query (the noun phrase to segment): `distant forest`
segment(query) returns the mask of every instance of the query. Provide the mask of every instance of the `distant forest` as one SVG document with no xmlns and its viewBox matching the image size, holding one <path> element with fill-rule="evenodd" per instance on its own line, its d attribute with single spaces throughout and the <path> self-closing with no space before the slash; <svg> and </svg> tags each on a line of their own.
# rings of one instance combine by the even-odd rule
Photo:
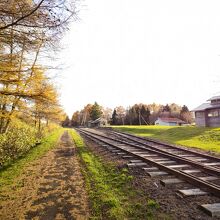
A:
<svg viewBox="0 0 220 220">
<path fill-rule="evenodd" d="M 181 106 L 174 103 L 165 105 L 158 104 L 152 103 L 154 104 L 135 104 L 132 106 L 125 108 L 123 106 L 119 106 L 112 109 L 101 106 L 96 102 L 93 104 L 87 104 L 82 110 L 74 112 L 71 119 L 67 116 L 63 124 L 65 126 L 84 126 L 88 125 L 88 122 L 101 118 L 109 124 L 114 125 L 153 125 L 158 118 L 159 117 L 174 118 L 178 118 L 188 123 L 193 123 L 193 116 L 186 105 Z"/>
</svg>

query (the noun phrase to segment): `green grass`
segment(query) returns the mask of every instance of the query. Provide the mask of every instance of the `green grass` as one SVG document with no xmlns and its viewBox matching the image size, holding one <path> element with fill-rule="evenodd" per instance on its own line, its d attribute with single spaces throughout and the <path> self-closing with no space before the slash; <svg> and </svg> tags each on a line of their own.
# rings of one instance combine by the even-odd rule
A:
<svg viewBox="0 0 220 220">
<path fill-rule="evenodd" d="M 76 145 L 82 165 L 82 169 L 85 179 L 90 202 L 91 204 L 91 215 L 90 219 L 118 219 L 116 220 L 125 219 L 156 219 L 155 216 L 159 208 L 159 206 L 157 202 L 143 195 L 143 193 L 133 188 L 131 183 L 133 179 L 133 176 L 129 175 L 127 168 L 118 169 L 114 163 L 104 161 L 99 157 L 93 154 L 85 145 L 82 139 L 77 132 L 73 130 L 69 130 L 69 134 L 70 133 Z"/>
<path fill-rule="evenodd" d="M 213 128 L 199 127 L 189 126 L 185 127 L 181 126 L 145 126 L 111 126 L 115 129 L 121 131 L 127 132 L 138 135 L 152 138 L 157 139 L 171 143 L 178 144 L 190 147 L 194 147 L 209 151 L 214 151 L 220 153 L 220 128 Z"/>
<path fill-rule="evenodd" d="M 25 167 L 29 165 L 29 163 L 41 157 L 47 152 L 51 149 L 55 147 L 58 140 L 63 132 L 63 128 L 59 128 L 54 131 L 42 140 L 42 143 L 33 148 L 26 154 L 23 157 L 19 158 L 9 165 L 0 170 L 0 188 L 3 187 L 13 184 L 15 178 L 17 177 L 24 171 Z"/>
</svg>

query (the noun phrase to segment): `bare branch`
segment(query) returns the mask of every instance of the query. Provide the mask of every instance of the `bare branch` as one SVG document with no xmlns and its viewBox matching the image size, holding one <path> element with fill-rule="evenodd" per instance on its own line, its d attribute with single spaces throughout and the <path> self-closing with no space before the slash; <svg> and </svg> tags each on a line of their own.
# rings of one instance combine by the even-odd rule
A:
<svg viewBox="0 0 220 220">
<path fill-rule="evenodd" d="M 12 26 L 17 25 L 20 21 L 25 19 L 26 18 L 30 16 L 39 9 L 39 8 L 45 0 L 41 0 L 37 6 L 35 8 L 25 15 L 24 15 L 11 23 L 4 26 L 0 27 L 0 30 L 6 29 Z"/>
</svg>

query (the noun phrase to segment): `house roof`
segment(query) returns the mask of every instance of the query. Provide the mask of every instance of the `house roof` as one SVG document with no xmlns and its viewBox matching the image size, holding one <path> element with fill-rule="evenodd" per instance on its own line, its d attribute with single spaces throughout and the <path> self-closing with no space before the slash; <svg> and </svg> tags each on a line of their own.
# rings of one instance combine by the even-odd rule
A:
<svg viewBox="0 0 220 220">
<path fill-rule="evenodd" d="M 187 123 L 182 120 L 177 118 L 176 118 L 162 117 L 161 118 L 157 118 L 164 122 L 168 122 L 169 124 L 169 122 L 182 123 Z"/>
<path fill-rule="evenodd" d="M 219 100 L 220 100 L 220 96 L 214 96 L 209 99 L 206 101 Z"/>
<path fill-rule="evenodd" d="M 220 108 L 220 104 L 214 104 L 208 103 L 204 103 L 202 104 L 196 108 L 192 110 L 194 112 L 199 111 L 203 111 L 207 109 L 211 109 Z"/>
<path fill-rule="evenodd" d="M 207 110 L 209 109 L 213 109 L 220 108 L 220 103 L 218 102 L 213 103 L 210 101 L 219 100 L 220 100 L 220 96 L 214 96 L 207 100 L 208 101 L 210 102 L 204 103 L 200 105 L 194 109 L 193 108 L 192 112 L 201 111 Z"/>
</svg>

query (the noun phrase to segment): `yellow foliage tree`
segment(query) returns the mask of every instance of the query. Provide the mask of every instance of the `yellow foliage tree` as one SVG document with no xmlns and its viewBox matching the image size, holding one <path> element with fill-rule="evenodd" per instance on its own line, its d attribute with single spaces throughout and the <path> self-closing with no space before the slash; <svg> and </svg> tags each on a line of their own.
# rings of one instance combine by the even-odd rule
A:
<svg viewBox="0 0 220 220">
<path fill-rule="evenodd" d="M 55 88 L 46 73 L 46 69 L 38 64 L 38 59 L 42 49 L 46 48 L 51 49 L 55 49 L 58 40 L 62 37 L 62 33 L 67 29 L 68 21 L 76 15 L 75 8 L 75 1 L 65 0 L 41 0 L 37 1 L 27 0 L 2 0 L 0 3 L 0 133 L 6 132 L 11 120 L 15 117 L 20 117 L 21 113 L 31 115 L 35 122 L 38 117 L 38 122 L 42 120 L 60 120 L 63 116 L 62 110 L 58 103 L 58 96 Z"/>
</svg>

